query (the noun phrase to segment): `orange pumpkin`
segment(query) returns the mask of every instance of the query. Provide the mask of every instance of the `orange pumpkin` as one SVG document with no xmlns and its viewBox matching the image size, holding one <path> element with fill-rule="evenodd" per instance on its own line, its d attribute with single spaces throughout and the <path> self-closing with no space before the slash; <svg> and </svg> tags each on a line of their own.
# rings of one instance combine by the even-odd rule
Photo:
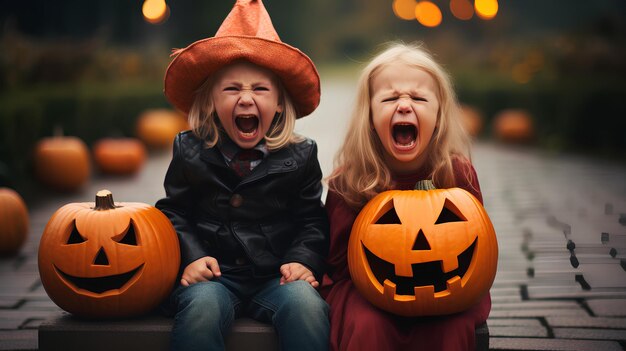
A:
<svg viewBox="0 0 626 351">
<path fill-rule="evenodd" d="M 142 113 L 139 117 L 137 123 L 137 136 L 147 145 L 152 148 L 161 149 L 169 147 L 172 145 L 175 137 L 178 133 L 189 128 L 185 116 L 175 111 L 167 109 L 150 109 Z"/>
<path fill-rule="evenodd" d="M 348 249 L 348 263 L 353 282 L 362 295 L 377 307 L 401 316 L 417 316 L 451 314 L 465 310 L 478 302 L 488 291 L 495 278 L 498 248 L 494 229 L 484 209 L 478 200 L 468 192 L 459 188 L 445 189 L 435 189 L 430 182 L 419 183 L 418 190 L 407 191 L 393 190 L 381 193 L 368 202 L 358 216 L 352 228 Z"/>
<path fill-rule="evenodd" d="M 532 139 L 534 135 L 534 127 L 532 118 L 527 111 L 520 109 L 508 109 L 500 112 L 494 117 L 493 128 L 495 135 L 498 139 L 504 142 L 517 143 L 526 142 Z"/>
<path fill-rule="evenodd" d="M 43 184 L 60 191 L 75 191 L 85 184 L 89 178 L 91 172 L 90 157 L 88 148 L 82 140 L 76 137 L 64 136 L 54 136 L 56 137 L 45 138 L 39 141 L 35 147 L 34 156 L 34 167 L 36 176 Z"/>
<path fill-rule="evenodd" d="M 139 140 L 132 138 L 105 138 L 96 142 L 93 147 L 94 160 L 100 170 L 104 173 L 120 175 L 126 175 L 133 174 L 140 170 L 145 160 L 146 154 L 145 147 Z"/>
<path fill-rule="evenodd" d="M 169 294 L 176 280 L 180 262 L 179 244 L 176 233 L 168 218 L 156 208 L 142 203 L 114 203 L 111 192 L 104 190 L 97 193 L 95 203 L 73 203 L 65 205 L 54 213 L 43 232 L 39 249 L 39 270 L 42 283 L 50 298 L 63 309 L 76 315 L 88 317 L 125 317 L 138 315 L 152 310 Z"/>
<path fill-rule="evenodd" d="M 463 105 L 460 107 L 461 119 L 462 123 L 469 135 L 476 137 L 479 135 L 482 130 L 483 126 L 483 121 L 484 119 L 482 113 L 477 109 L 471 106 L 467 105 Z"/>
<path fill-rule="evenodd" d="M 23 244 L 27 236 L 29 225 L 29 217 L 27 208 L 22 198 L 18 193 L 11 189 L 5 188 L 0 188 L 0 255 L 7 255 L 16 253 Z"/>
</svg>

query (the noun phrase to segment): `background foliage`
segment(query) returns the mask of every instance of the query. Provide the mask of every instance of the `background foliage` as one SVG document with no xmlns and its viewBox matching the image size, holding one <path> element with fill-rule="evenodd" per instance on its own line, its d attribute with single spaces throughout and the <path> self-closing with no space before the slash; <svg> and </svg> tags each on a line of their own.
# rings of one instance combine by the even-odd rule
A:
<svg viewBox="0 0 626 351">
<path fill-rule="evenodd" d="M 393 40 L 422 41 L 452 73 L 460 100 L 482 110 L 487 127 L 497 111 L 507 108 L 524 108 L 532 113 L 537 129 L 536 145 L 550 150 L 583 152 L 624 161 L 626 120 L 626 4 L 623 0 L 517 1 L 499 1 L 500 8 L 495 20 L 483 21 L 474 16 L 470 21 L 455 20 L 446 9 L 447 1 L 434 0 L 443 9 L 444 21 L 438 28 L 425 28 L 415 21 L 404 21 L 394 16 L 390 0 L 324 0 L 308 1 L 266 0 L 265 4 L 283 41 L 301 49 L 315 61 L 323 75 L 341 72 L 349 79 L 355 79 L 358 66 L 379 49 L 381 44 Z M 152 25 L 142 19 L 140 0 L 67 0 L 60 2 L 37 0 L 26 2 L 4 0 L 0 17 L 0 185 L 17 185 L 30 175 L 32 146 L 42 137 L 52 135 L 55 127 L 61 127 L 66 135 L 78 135 L 89 144 L 102 136 L 133 136 L 136 118 L 144 109 L 169 106 L 162 93 L 162 78 L 168 63 L 170 50 L 213 35 L 235 1 L 169 1 L 170 17 L 164 24 Z M 491 137 L 488 126 L 481 136 Z"/>
</svg>

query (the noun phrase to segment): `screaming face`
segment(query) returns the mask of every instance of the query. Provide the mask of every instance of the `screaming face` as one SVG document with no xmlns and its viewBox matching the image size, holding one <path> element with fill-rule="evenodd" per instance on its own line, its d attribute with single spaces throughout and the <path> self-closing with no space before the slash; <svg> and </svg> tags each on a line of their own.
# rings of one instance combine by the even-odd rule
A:
<svg viewBox="0 0 626 351">
<path fill-rule="evenodd" d="M 215 109 L 221 125 L 231 140 L 244 149 L 250 149 L 257 145 L 265 136 L 272 124 L 275 114 L 282 112 L 282 107 L 279 102 L 279 90 L 276 77 L 272 72 L 247 62 L 243 61 L 229 65 L 217 73 L 211 94 Z"/>
<path fill-rule="evenodd" d="M 436 92 L 437 88 L 436 82 L 431 75 L 421 69 L 404 64 L 384 66 L 371 80 L 371 122 L 384 149 L 384 160 L 394 173 L 404 173 L 416 170 L 422 165 L 423 157 L 432 137 L 437 121 L 439 103 Z"/>
</svg>

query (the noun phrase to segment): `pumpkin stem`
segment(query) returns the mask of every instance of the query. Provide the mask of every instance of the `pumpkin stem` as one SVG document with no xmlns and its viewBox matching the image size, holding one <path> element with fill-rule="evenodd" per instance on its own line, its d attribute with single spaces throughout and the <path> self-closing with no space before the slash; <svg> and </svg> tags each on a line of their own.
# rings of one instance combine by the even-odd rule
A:
<svg viewBox="0 0 626 351">
<path fill-rule="evenodd" d="M 108 190 L 101 190 L 96 193 L 95 205 L 94 210 L 100 211 L 101 210 L 108 210 L 116 208 L 116 207 L 113 200 L 112 193 Z"/>
<path fill-rule="evenodd" d="M 426 180 L 421 180 L 417 182 L 414 188 L 414 190 L 433 190 L 437 189 L 434 185 L 432 181 L 433 180 L 428 179 Z"/>
</svg>

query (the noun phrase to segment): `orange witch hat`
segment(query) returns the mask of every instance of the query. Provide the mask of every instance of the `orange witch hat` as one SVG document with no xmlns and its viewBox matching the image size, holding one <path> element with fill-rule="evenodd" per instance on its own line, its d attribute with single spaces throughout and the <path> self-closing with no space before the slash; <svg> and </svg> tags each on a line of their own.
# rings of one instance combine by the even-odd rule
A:
<svg viewBox="0 0 626 351">
<path fill-rule="evenodd" d="M 245 60 L 273 71 L 281 80 L 295 105 L 298 118 L 305 116 L 313 112 L 320 102 L 320 84 L 318 72 L 310 58 L 298 49 L 281 41 L 261 0 L 237 0 L 236 4 L 213 37 L 197 41 L 185 48 L 174 52 L 175 57 L 167 69 L 164 81 L 164 92 L 169 101 L 177 108 L 185 112 L 189 112 L 197 90 L 208 78 L 221 68 L 238 60 Z"/>
</svg>

